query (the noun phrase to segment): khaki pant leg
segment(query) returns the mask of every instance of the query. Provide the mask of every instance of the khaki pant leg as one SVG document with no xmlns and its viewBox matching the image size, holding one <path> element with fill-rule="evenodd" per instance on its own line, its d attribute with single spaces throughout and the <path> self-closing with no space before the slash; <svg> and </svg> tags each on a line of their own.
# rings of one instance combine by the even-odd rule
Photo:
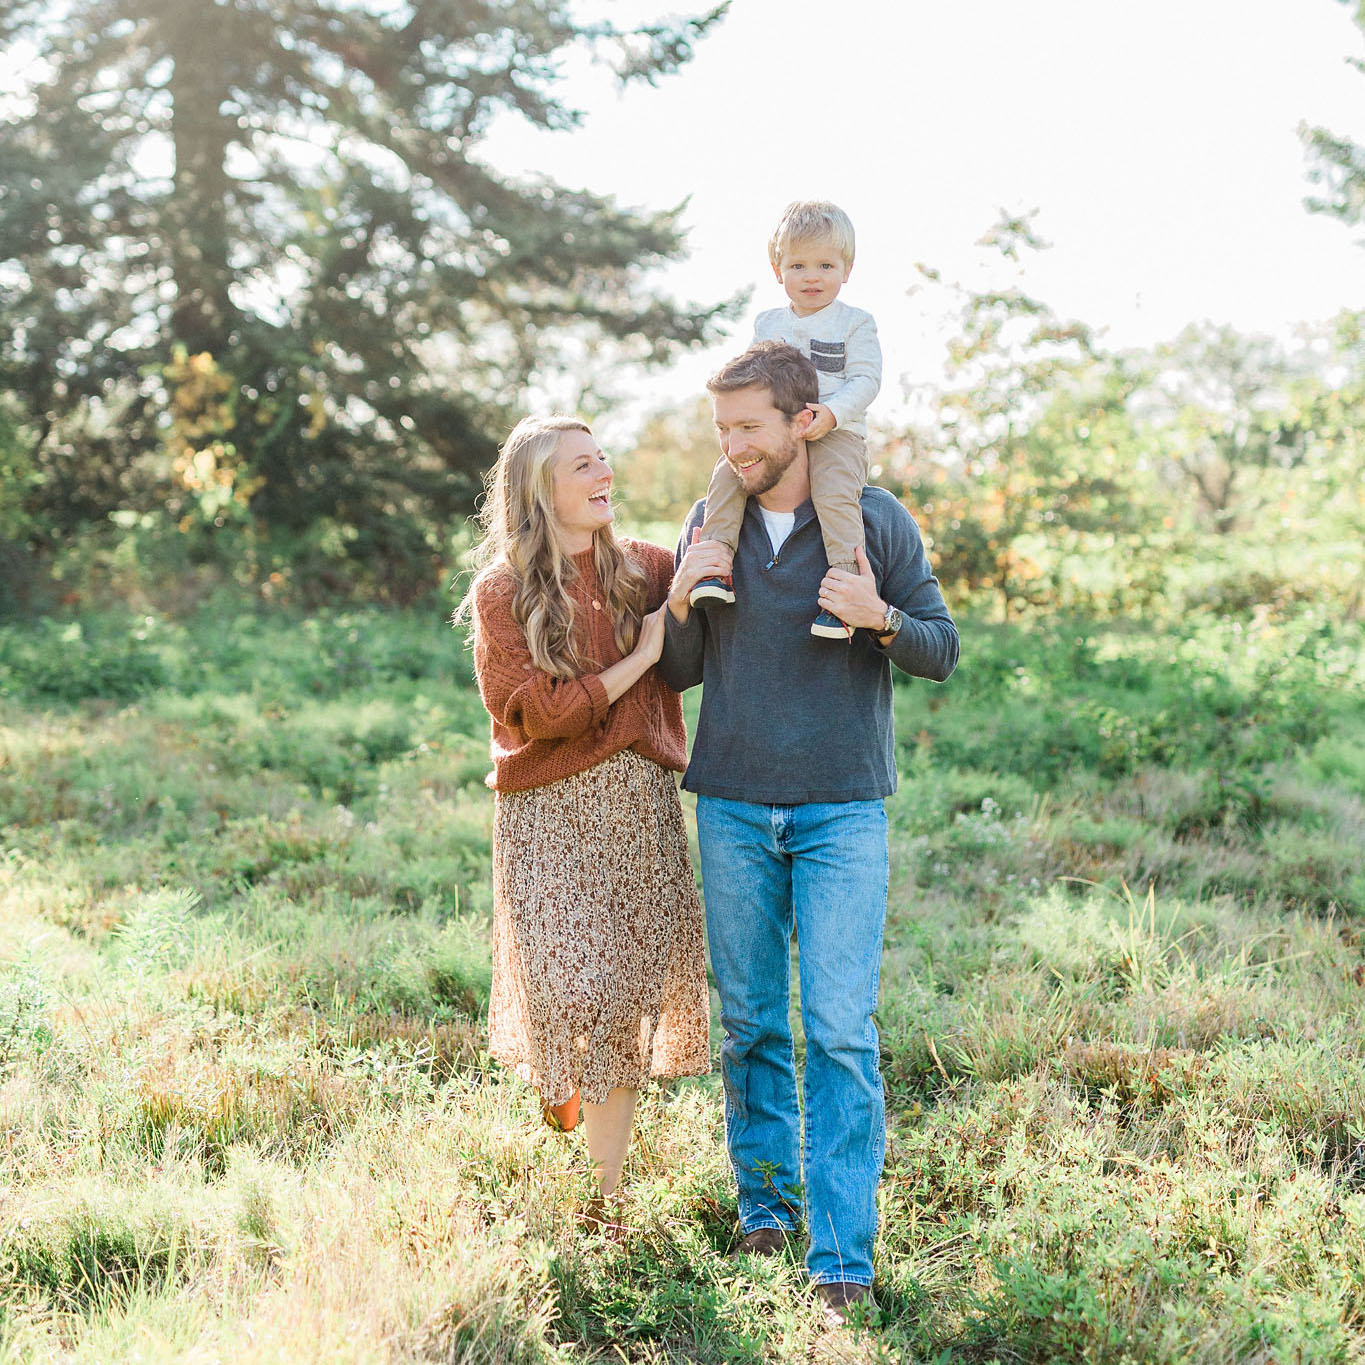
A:
<svg viewBox="0 0 1365 1365">
<path fill-rule="evenodd" d="M 868 472 L 867 446 L 862 436 L 837 429 L 808 446 L 809 474 L 813 505 L 820 525 L 829 566 L 856 571 L 855 549 L 866 544 L 860 497 Z"/>
<path fill-rule="evenodd" d="M 733 554 L 736 550 L 747 497 L 739 480 L 723 456 L 715 466 L 707 492 L 705 520 L 701 530 L 701 538 L 717 540 L 725 544 Z"/>
</svg>

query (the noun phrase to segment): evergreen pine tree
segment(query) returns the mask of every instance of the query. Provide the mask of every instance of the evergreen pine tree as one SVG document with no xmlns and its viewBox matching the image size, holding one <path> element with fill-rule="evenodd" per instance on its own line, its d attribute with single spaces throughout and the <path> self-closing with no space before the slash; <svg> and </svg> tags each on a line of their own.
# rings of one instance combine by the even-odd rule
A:
<svg viewBox="0 0 1365 1365">
<path fill-rule="evenodd" d="M 0 45 L 11 60 L 31 56 L 30 91 L 11 105 L 0 153 L 0 380 L 24 399 L 52 524 L 71 533 L 117 506 L 155 503 L 175 481 L 167 455 L 167 423 L 186 434 L 182 485 L 222 484 L 267 527 L 296 529 L 334 518 L 358 555 L 398 555 L 419 527 L 468 506 L 507 420 L 508 394 L 567 335 L 605 342 L 601 364 L 658 359 L 707 337 L 728 304 L 687 308 L 649 291 L 648 269 L 680 253 L 679 211 L 636 213 L 592 192 L 502 176 L 477 154 L 491 117 L 506 109 L 543 128 L 571 128 L 580 115 L 561 98 L 556 65 L 570 49 L 587 48 L 625 81 L 655 79 L 678 68 L 720 13 L 630 31 L 576 22 L 564 0 L 16 0 L 0 16 Z"/>
</svg>

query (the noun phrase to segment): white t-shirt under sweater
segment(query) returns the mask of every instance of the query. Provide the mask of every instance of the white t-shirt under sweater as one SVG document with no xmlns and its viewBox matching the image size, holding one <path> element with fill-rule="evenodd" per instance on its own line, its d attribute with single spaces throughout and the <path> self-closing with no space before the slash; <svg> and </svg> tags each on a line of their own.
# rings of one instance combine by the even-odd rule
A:
<svg viewBox="0 0 1365 1365">
<path fill-rule="evenodd" d="M 784 512 L 771 511 L 758 504 L 758 508 L 765 524 L 774 555 L 778 554 L 794 527 L 796 511 Z"/>
<path fill-rule="evenodd" d="M 811 358 L 819 373 L 819 401 L 831 409 L 839 428 L 866 437 L 866 410 L 879 391 L 882 371 L 882 357 L 873 315 L 837 300 L 807 317 L 799 317 L 791 306 L 763 311 L 755 321 L 754 340 L 774 340 L 789 343 Z"/>
</svg>

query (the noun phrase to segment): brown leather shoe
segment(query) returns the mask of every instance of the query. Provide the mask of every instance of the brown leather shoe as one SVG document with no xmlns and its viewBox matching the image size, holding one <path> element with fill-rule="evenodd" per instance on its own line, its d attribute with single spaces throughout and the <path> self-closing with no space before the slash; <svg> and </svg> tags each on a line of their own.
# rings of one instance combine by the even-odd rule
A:
<svg viewBox="0 0 1365 1365">
<path fill-rule="evenodd" d="M 740 1241 L 736 1250 L 738 1254 L 748 1254 L 763 1257 L 769 1257 L 781 1254 L 785 1247 L 789 1233 L 781 1229 L 769 1227 L 760 1227 L 743 1236 Z"/>
<path fill-rule="evenodd" d="M 629 1230 L 624 1220 L 619 1195 L 603 1196 L 599 1194 L 591 1197 L 581 1211 L 581 1221 L 584 1229 L 591 1234 L 600 1234 L 610 1241 L 621 1242 Z"/>
<path fill-rule="evenodd" d="M 838 1327 L 846 1325 L 850 1319 L 852 1309 L 859 1304 L 866 1304 L 871 1312 L 877 1309 L 869 1286 L 851 1282 L 818 1283 L 816 1290 L 824 1306 L 826 1319 L 831 1326 Z"/>
</svg>

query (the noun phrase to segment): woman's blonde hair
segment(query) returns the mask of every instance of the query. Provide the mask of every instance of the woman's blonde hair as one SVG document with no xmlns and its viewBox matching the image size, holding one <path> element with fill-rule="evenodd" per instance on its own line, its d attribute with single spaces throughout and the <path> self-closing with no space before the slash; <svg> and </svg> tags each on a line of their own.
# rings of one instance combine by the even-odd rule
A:
<svg viewBox="0 0 1365 1365">
<path fill-rule="evenodd" d="M 479 571 L 455 617 L 468 616 L 476 587 L 488 576 L 506 573 L 514 583 L 512 615 L 524 632 L 535 667 L 563 679 L 603 667 L 601 661 L 582 658 L 574 640 L 575 611 L 567 586 L 578 573 L 557 537 L 553 501 L 554 458 L 565 431 L 591 432 L 581 419 L 560 415 L 523 419 L 512 429 L 486 481 L 486 492 L 480 516 L 484 536 L 473 555 Z M 608 524 L 593 534 L 593 563 L 604 606 L 613 624 L 615 642 L 623 656 L 634 649 L 646 603 L 647 580 L 640 568 L 627 557 Z"/>
</svg>

